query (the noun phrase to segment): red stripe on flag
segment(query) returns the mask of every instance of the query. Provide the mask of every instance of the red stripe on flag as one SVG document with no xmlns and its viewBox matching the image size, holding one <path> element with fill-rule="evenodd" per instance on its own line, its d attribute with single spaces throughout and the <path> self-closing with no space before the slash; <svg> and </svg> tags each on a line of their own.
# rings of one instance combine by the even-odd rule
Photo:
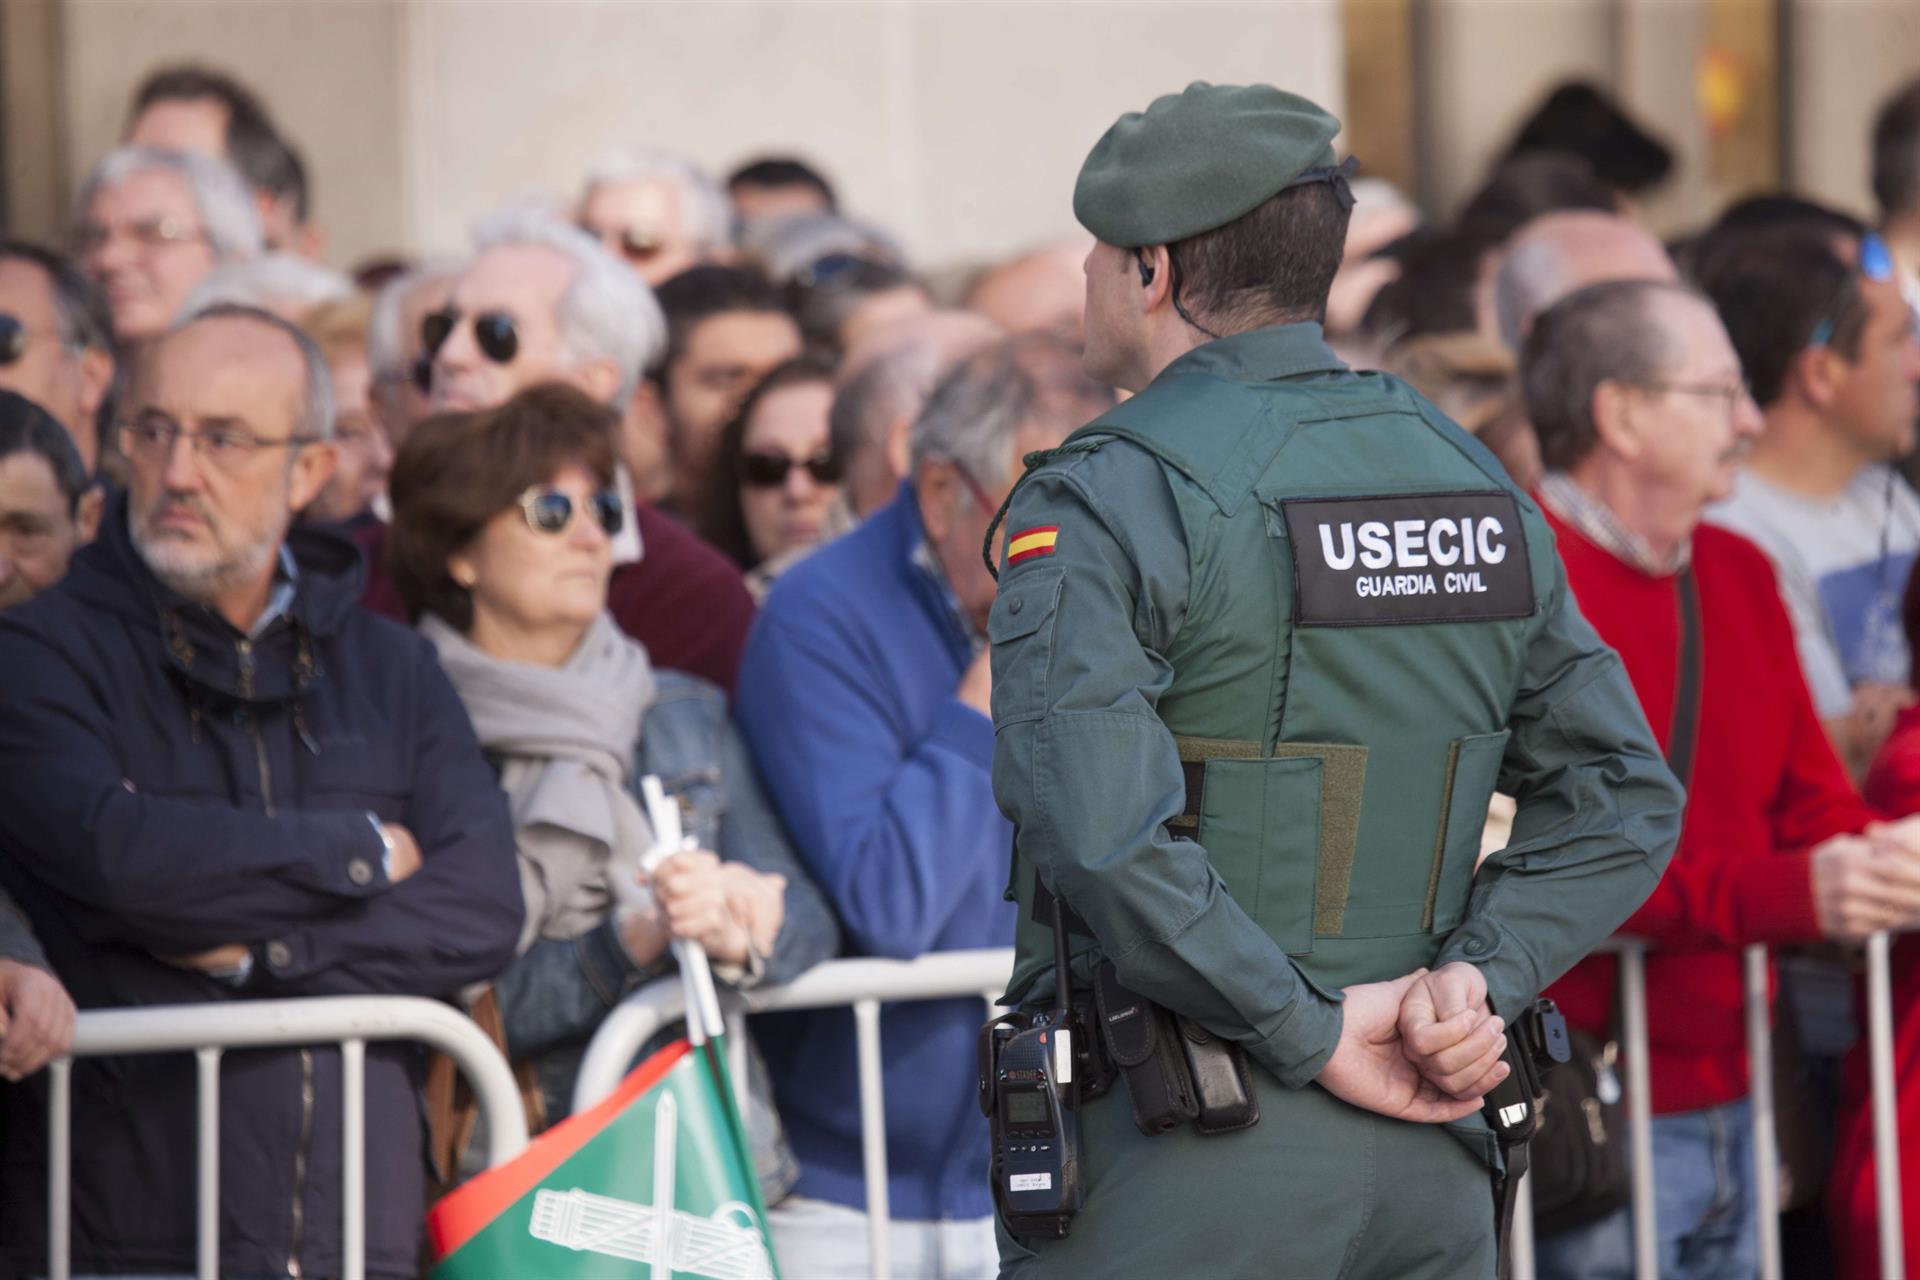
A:
<svg viewBox="0 0 1920 1280">
<path fill-rule="evenodd" d="M 1056 548 L 1052 544 L 1027 550 L 1009 557 L 1009 566 L 1016 565 L 1033 558 L 1055 554 Z"/>
<path fill-rule="evenodd" d="M 428 1213 L 428 1240 L 437 1258 L 446 1258 L 536 1188 L 562 1164 L 603 1131 L 626 1107 L 657 1085 L 692 1047 L 684 1037 L 660 1050 L 634 1070 L 611 1095 L 587 1112 L 575 1114 L 532 1140 L 524 1152 L 509 1163 L 484 1172 L 442 1198 Z"/>
</svg>

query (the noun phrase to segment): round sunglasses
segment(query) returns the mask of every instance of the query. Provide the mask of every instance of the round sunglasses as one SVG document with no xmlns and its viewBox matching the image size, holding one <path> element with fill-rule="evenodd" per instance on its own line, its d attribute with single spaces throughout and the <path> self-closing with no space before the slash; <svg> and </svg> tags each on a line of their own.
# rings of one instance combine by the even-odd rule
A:
<svg viewBox="0 0 1920 1280">
<path fill-rule="evenodd" d="M 557 535 L 564 533 L 571 526 L 576 510 L 576 500 L 572 495 L 549 486 L 534 486 L 523 492 L 517 500 L 528 526 L 536 532 Z M 617 493 L 611 490 L 603 490 L 589 497 L 584 504 L 600 527 L 609 537 L 618 535 L 624 526 L 624 508 Z"/>
<path fill-rule="evenodd" d="M 479 313 L 472 318 L 475 343 L 486 358 L 497 364 L 510 364 L 517 355 L 519 342 L 516 325 L 513 316 L 503 312 L 490 311 Z M 463 313 L 451 307 L 427 314 L 421 321 L 421 335 L 424 359 L 430 362 L 439 352 L 463 317 Z"/>
<path fill-rule="evenodd" d="M 775 488 L 784 486 L 791 471 L 796 467 L 803 467 L 818 486 L 830 486 L 838 483 L 844 471 L 840 461 L 830 454 L 819 454 L 801 461 L 779 453 L 748 452 L 741 456 L 739 473 L 743 483 L 754 488 Z"/>
</svg>

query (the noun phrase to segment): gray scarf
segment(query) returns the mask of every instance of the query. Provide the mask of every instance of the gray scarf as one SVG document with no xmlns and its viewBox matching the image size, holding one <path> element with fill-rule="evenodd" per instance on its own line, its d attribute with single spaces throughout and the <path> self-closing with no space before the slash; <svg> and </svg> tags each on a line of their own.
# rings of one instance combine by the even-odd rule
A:
<svg viewBox="0 0 1920 1280">
<path fill-rule="evenodd" d="M 636 877 L 654 836 L 628 786 L 644 714 L 654 697 L 655 681 L 645 649 L 622 633 L 604 611 L 590 626 L 573 655 L 557 669 L 492 658 L 437 616 L 424 615 L 419 630 L 432 644 L 469 714 L 481 746 L 501 767 L 499 781 L 509 800 L 517 841 L 528 919 L 520 941 L 522 951 L 537 937 L 568 938 L 594 928 L 617 900 L 641 899 Z"/>
</svg>

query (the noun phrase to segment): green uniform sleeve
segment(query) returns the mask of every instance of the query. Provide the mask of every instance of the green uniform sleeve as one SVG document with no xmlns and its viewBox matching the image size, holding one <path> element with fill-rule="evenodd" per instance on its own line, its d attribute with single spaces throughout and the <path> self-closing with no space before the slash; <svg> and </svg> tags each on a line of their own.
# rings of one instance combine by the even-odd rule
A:
<svg viewBox="0 0 1920 1280">
<path fill-rule="evenodd" d="M 1509 720 L 1513 733 L 1502 763 L 1500 789 L 1516 797 L 1518 808 L 1509 844 L 1479 867 L 1466 919 L 1448 938 L 1435 964 L 1465 961 L 1483 969 L 1494 1009 L 1510 1018 L 1624 922 L 1654 890 L 1677 844 L 1684 796 L 1660 752 L 1620 660 L 1579 613 L 1556 558 L 1556 578 L 1542 626 L 1533 639 Z"/>
<path fill-rule="evenodd" d="M 993 775 L 997 802 L 1016 827 L 1017 850 L 1026 864 L 1089 925 L 1125 985 L 1237 1042 L 1289 1086 L 1308 1084 L 1331 1056 L 1342 1024 L 1338 1002 L 1313 987 L 1293 962 L 1229 895 L 1200 844 L 1170 836 L 1165 823 L 1183 808 L 1184 784 L 1175 741 L 1154 710 L 1174 674 L 1162 655 L 1179 628 L 1188 589 L 1187 551 L 1170 491 L 1157 463 L 1130 445 L 1110 444 L 1097 453 L 1053 464 L 1022 485 L 1008 514 L 1008 546 L 1049 548 L 1007 564 L 990 620 L 996 741 Z"/>
</svg>

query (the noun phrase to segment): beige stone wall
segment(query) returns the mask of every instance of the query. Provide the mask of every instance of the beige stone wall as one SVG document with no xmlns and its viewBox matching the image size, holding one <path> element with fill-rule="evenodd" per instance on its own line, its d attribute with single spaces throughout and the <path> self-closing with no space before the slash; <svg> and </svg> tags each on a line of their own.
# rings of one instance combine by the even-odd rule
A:
<svg viewBox="0 0 1920 1280">
<path fill-rule="evenodd" d="M 1341 0 L 1031 0 L 1020 4 L 958 0 L 8 0 L 10 198 L 17 228 L 48 235 L 87 162 L 114 141 L 131 88 L 154 63 L 188 56 L 227 66 L 261 87 L 307 154 L 336 263 L 383 252 L 456 250 L 470 218 L 510 198 L 570 195 L 583 168 L 604 149 L 633 142 L 669 145 L 718 170 L 761 150 L 794 149 L 816 158 L 839 182 L 849 209 L 894 229 L 928 266 L 974 261 L 1071 230 L 1070 180 L 1088 145 L 1115 115 L 1196 78 L 1276 81 L 1342 109 Z M 1710 0 L 1424 0 L 1428 72 L 1421 100 L 1431 194 L 1449 211 L 1473 188 L 1524 112 L 1550 85 L 1575 74 L 1611 84 L 1681 152 L 1681 173 L 1648 209 L 1657 227 L 1679 229 L 1721 201 L 1694 101 L 1693 74 Z M 1877 100 L 1920 65 L 1920 0 L 1794 0 L 1792 168 L 1801 189 L 1867 211 L 1865 131 Z M 28 38 L 48 40 L 59 74 L 38 85 Z M 39 93 L 52 110 L 20 110 Z"/>
<path fill-rule="evenodd" d="M 1333 0 L 1238 3 L 1153 2 L 1106 5 L 1067 3 L 661 3 L 588 6 L 509 0 L 488 4 L 421 4 L 410 9 L 409 193 L 418 240 L 435 247 L 455 245 L 470 216 L 528 188 L 567 192 L 599 151 L 621 142 L 669 144 L 718 171 L 765 149 L 794 149 L 818 159 L 840 186 L 846 208 L 895 230 L 918 260 L 931 264 L 986 256 L 1071 231 L 1071 178 L 1089 146 L 1116 115 L 1197 78 L 1274 80 L 1339 107 L 1338 9 Z M 538 57 L 528 56 L 529 33 L 538 31 Z"/>
<path fill-rule="evenodd" d="M 1089 146 L 1111 119 L 1193 79 L 1277 81 L 1340 108 L 1338 0 L 1153 0 L 1111 5 L 1044 0 L 1021 3 L 745 0 L 65 0 L 61 44 L 71 135 L 65 166 L 68 187 L 117 134 L 129 91 L 154 63 L 188 55 L 228 67 L 260 87 L 307 154 L 336 263 L 395 248 L 429 252 L 459 248 L 470 219 L 509 198 L 569 195 L 595 155 L 621 143 L 669 145 L 718 170 L 763 150 L 794 149 L 816 158 L 841 185 L 848 208 L 896 230 L 921 262 L 935 265 L 981 258 L 1071 231 L 1070 179 Z"/>
</svg>

